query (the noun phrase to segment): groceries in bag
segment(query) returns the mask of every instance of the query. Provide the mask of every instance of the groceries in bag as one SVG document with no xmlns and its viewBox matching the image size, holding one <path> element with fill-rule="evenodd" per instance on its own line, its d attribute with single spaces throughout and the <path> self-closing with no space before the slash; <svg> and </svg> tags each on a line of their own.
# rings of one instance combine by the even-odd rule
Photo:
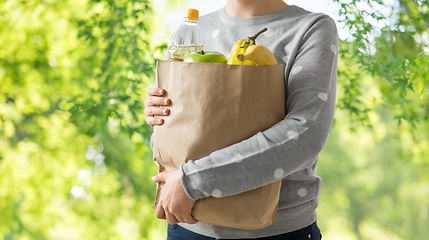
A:
<svg viewBox="0 0 429 240">
<path fill-rule="evenodd" d="M 199 16 L 198 10 L 189 8 L 191 9 L 187 9 L 185 16 L 185 22 L 175 31 L 170 40 L 168 47 L 169 57 L 166 61 L 182 62 L 187 55 L 192 52 L 200 51 L 204 49 L 201 36 L 201 32 L 197 24 Z"/>
<path fill-rule="evenodd" d="M 220 63 L 227 63 L 227 61 L 225 57 L 222 53 L 214 51 L 208 51 L 200 50 L 202 51 L 193 52 L 187 55 L 185 59 L 184 58 L 184 62 L 201 62 Z"/>
<path fill-rule="evenodd" d="M 253 36 L 246 39 L 242 39 L 236 42 L 231 49 L 231 55 L 227 62 L 228 64 L 243 65 L 261 65 L 259 66 L 268 65 L 277 65 L 278 63 L 273 53 L 267 48 L 261 45 L 256 45 L 256 38 L 261 34 L 268 30 L 266 27 Z"/>
</svg>

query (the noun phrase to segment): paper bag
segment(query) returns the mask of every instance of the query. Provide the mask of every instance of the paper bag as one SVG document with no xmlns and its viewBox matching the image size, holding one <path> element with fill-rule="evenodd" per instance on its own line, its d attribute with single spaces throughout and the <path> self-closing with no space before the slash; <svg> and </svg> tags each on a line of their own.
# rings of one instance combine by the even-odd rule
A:
<svg viewBox="0 0 429 240">
<path fill-rule="evenodd" d="M 159 172 L 176 170 L 181 165 L 190 160 L 197 160 L 208 155 L 213 152 L 246 139 L 261 131 L 265 130 L 285 118 L 284 83 L 282 65 L 261 66 L 206 63 L 162 62 L 157 62 L 157 85 L 166 90 L 166 97 L 171 98 L 170 115 L 164 118 L 164 125 L 154 127 L 153 144 L 154 161 L 159 165 Z M 271 184 L 246 192 L 237 195 L 220 198 L 210 197 L 196 201 L 192 213 L 193 217 L 201 222 L 214 225 L 244 229 L 260 229 L 272 224 L 276 221 L 278 201 L 281 184 L 281 180 Z M 156 207 L 163 184 L 157 186 L 157 196 L 154 203 Z"/>
</svg>

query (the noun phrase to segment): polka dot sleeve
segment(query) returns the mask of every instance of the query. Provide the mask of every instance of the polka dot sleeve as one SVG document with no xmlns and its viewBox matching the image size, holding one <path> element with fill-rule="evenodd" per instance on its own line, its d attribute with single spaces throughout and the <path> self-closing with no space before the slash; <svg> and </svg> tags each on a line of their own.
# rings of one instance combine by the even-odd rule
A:
<svg viewBox="0 0 429 240">
<path fill-rule="evenodd" d="M 338 37 L 335 24 L 331 18 L 321 15 L 295 34 L 289 44 L 286 57 L 275 53 L 277 58 L 285 60 L 286 118 L 274 126 L 243 141 L 212 153 L 208 156 L 197 161 L 190 161 L 181 167 L 183 187 L 192 200 L 210 196 L 221 197 L 232 195 L 260 187 L 286 177 L 296 172 L 309 168 L 314 165 L 320 152 L 325 144 L 330 131 L 333 119 L 335 104 L 338 46 Z M 306 186 L 298 186 L 297 193 L 301 198 L 307 194 Z M 218 35 L 216 31 L 211 35 Z M 295 47 L 290 47 L 292 43 Z"/>
</svg>

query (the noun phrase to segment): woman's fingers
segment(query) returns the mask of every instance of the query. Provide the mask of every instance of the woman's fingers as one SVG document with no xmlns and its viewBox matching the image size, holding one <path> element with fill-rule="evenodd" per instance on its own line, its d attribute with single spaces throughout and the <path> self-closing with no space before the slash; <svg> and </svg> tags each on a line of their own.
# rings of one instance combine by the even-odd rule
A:
<svg viewBox="0 0 429 240">
<path fill-rule="evenodd" d="M 159 125 L 163 124 L 163 119 L 155 116 L 165 116 L 169 115 L 170 111 L 170 110 L 166 108 L 152 107 L 147 107 L 149 108 L 145 108 L 144 113 L 145 113 L 146 121 L 149 125 L 153 126 L 155 125 Z"/>
<path fill-rule="evenodd" d="M 169 212 L 165 212 L 165 216 L 167 221 L 170 225 L 172 225 L 176 224 L 180 222 L 176 217 L 177 216 L 175 216 Z"/>
<path fill-rule="evenodd" d="M 161 205 L 161 204 L 158 203 L 158 205 L 156 209 L 156 214 L 155 214 L 158 219 L 166 219 L 166 216 L 165 211 Z"/>
<path fill-rule="evenodd" d="M 170 104 L 170 100 L 167 98 L 163 97 L 149 96 L 145 101 L 145 107 L 162 106 L 168 106 Z"/>
<path fill-rule="evenodd" d="M 161 125 L 165 122 L 164 121 L 162 118 L 150 117 L 146 117 L 146 121 L 150 126 Z"/>
<path fill-rule="evenodd" d="M 156 87 L 152 88 L 149 88 L 148 93 L 149 96 L 160 96 L 164 95 L 165 91 L 164 89 Z"/>
<path fill-rule="evenodd" d="M 144 112 L 146 116 L 168 116 L 170 112 L 171 111 L 167 108 L 151 107 L 147 107 L 149 108 L 145 108 Z"/>
<path fill-rule="evenodd" d="M 162 108 L 159 106 L 168 106 L 170 103 L 170 99 L 166 98 L 167 97 L 162 97 L 165 93 L 165 89 L 154 87 L 156 88 L 150 88 L 148 91 L 148 98 L 144 101 L 145 106 L 145 110 L 144 110 L 146 121 L 151 126 L 163 124 L 164 120 L 157 116 L 166 116 L 170 114 L 170 110 L 167 108 Z"/>
<path fill-rule="evenodd" d="M 183 217 L 183 221 L 180 221 L 188 224 L 195 224 L 199 222 L 193 218 L 192 215 L 186 215 L 184 216 Z"/>
</svg>

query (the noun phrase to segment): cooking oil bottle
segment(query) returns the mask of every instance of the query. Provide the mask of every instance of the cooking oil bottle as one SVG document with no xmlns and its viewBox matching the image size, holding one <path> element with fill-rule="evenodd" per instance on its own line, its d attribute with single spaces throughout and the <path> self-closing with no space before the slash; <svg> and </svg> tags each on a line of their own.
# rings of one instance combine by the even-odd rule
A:
<svg viewBox="0 0 429 240">
<path fill-rule="evenodd" d="M 187 10 L 185 16 L 185 21 L 175 32 L 172 36 L 169 43 L 168 47 L 169 57 L 166 61 L 182 62 L 187 55 L 192 52 L 204 50 L 204 45 L 202 44 L 200 28 L 199 30 L 197 23 L 199 16 L 199 11 L 191 8 Z"/>
</svg>

